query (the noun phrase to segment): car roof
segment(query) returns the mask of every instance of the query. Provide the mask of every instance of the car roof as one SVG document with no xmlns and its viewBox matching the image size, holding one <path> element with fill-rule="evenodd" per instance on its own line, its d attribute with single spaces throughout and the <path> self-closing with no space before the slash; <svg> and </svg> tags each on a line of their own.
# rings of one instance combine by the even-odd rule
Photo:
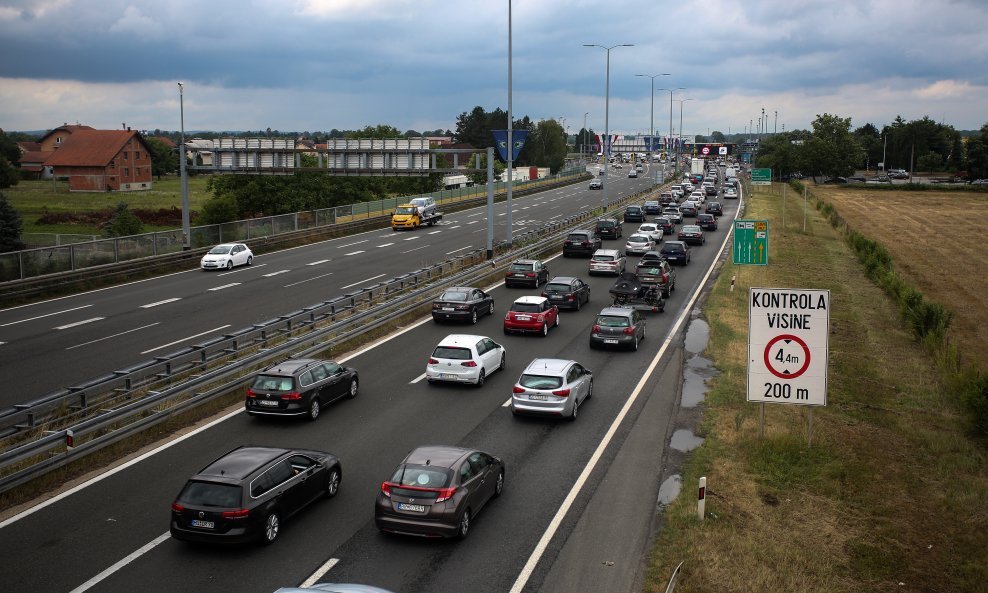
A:
<svg viewBox="0 0 988 593">
<path fill-rule="evenodd" d="M 683 241 L 673 240 L 675 241 L 666 241 L 664 244 L 663 248 L 668 247 L 675 246 L 686 247 L 686 243 Z"/>
<path fill-rule="evenodd" d="M 594 234 L 594 231 L 585 229 L 576 229 L 578 230 L 573 230 L 569 231 L 569 234 L 590 234 L 590 235 Z"/>
<path fill-rule="evenodd" d="M 684 225 L 681 230 L 687 230 L 687 229 L 691 230 L 695 229 L 699 230 L 701 228 L 697 225 Z"/>
<path fill-rule="evenodd" d="M 609 255 L 619 255 L 619 254 L 618 250 L 614 249 L 598 249 L 594 252 L 595 256 L 596 254 Z"/>
<path fill-rule="evenodd" d="M 230 479 L 243 479 L 261 467 L 278 458 L 290 452 L 290 450 L 280 448 L 252 446 L 245 446 L 236 449 L 215 460 L 198 472 L 196 477 L 214 477 Z"/>
<path fill-rule="evenodd" d="M 575 277 L 566 276 L 558 276 L 552 278 L 548 283 L 569 283 L 578 278 Z"/>
<path fill-rule="evenodd" d="M 290 359 L 278 363 L 275 365 L 263 371 L 264 374 L 292 375 L 300 369 L 321 361 L 313 359 Z"/>
<path fill-rule="evenodd" d="M 460 459 L 466 455 L 473 452 L 473 450 L 455 446 L 439 445 L 427 445 L 414 448 L 408 455 L 403 462 L 411 464 L 450 468 Z"/>
<path fill-rule="evenodd" d="M 541 304 L 549 300 L 545 297 L 539 296 L 522 296 L 515 299 L 514 303 L 531 304 Z"/>
<path fill-rule="evenodd" d="M 540 262 L 538 261 L 540 260 L 530 259 L 518 259 L 511 262 L 515 264 L 519 263 L 526 264 L 532 264 Z"/>
<path fill-rule="evenodd" d="M 478 341 L 486 338 L 485 336 L 466 334 L 449 334 L 439 342 L 438 346 L 453 346 L 470 347 L 475 346 Z"/>
<path fill-rule="evenodd" d="M 446 288 L 443 292 L 452 291 L 466 291 L 475 290 L 475 287 L 463 286 L 452 286 Z"/>
<path fill-rule="evenodd" d="M 629 317 L 633 315 L 632 314 L 633 309 L 625 307 L 619 307 L 616 306 L 612 307 L 606 307 L 600 311 L 599 315 L 627 316 Z"/>
<path fill-rule="evenodd" d="M 548 358 L 538 358 L 531 361 L 524 371 L 526 373 L 530 372 L 551 373 L 561 374 L 571 364 L 575 362 L 571 360 Z"/>
</svg>

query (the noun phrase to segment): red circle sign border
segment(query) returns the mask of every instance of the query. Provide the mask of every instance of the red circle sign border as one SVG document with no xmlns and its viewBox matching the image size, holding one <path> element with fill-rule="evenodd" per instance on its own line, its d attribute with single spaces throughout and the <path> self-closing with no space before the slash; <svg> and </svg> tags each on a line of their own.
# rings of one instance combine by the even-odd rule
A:
<svg viewBox="0 0 988 593">
<path fill-rule="evenodd" d="M 777 336 L 768 342 L 764 350 L 764 362 L 767 370 L 777 377 L 784 379 L 794 379 L 800 376 L 806 371 L 809 366 L 811 357 L 809 348 L 805 342 L 797 336 L 789 334 L 786 334 Z M 770 350 L 775 343 L 782 340 L 791 340 L 800 345 L 806 354 L 804 364 L 795 372 L 788 375 L 780 373 L 774 369 L 771 363 L 769 354 Z"/>
</svg>

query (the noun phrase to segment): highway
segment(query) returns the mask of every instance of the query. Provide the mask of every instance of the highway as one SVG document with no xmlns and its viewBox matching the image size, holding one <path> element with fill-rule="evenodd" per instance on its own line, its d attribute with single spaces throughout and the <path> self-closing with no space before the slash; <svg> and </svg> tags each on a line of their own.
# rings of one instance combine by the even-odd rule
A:
<svg viewBox="0 0 988 593">
<path fill-rule="evenodd" d="M 588 331 L 597 310 L 611 302 L 607 292 L 614 278 L 587 276 L 587 260 L 557 257 L 548 262 L 553 275 L 580 275 L 592 285 L 590 307 L 561 314 L 561 325 L 544 338 L 501 335 L 501 317 L 512 299 L 537 291 L 493 287 L 497 313 L 473 326 L 437 325 L 428 318 L 342 359 L 359 370 L 362 382 L 359 397 L 329 406 L 316 422 L 250 418 L 237 409 L 115 471 L 104 472 L 61 497 L 0 524 L 0 542 L 7 556 L 0 586 L 11 592 L 120 592 L 230 591 L 260 593 L 308 582 L 363 582 L 402 592 L 457 591 L 559 591 L 564 583 L 605 583 L 594 591 L 627 591 L 628 575 L 637 572 L 652 519 L 663 448 L 678 406 L 679 370 L 674 348 L 663 346 L 674 326 L 680 330 L 691 299 L 720 251 L 738 202 L 729 201 L 719 231 L 710 232 L 706 246 L 694 248 L 692 264 L 678 270 L 677 286 L 663 313 L 648 313 L 647 337 L 638 352 L 589 350 Z M 313 290 L 336 294 L 345 285 L 379 273 L 400 251 L 376 245 L 418 237 L 428 247 L 415 257 L 439 257 L 457 245 L 482 246 L 483 236 L 470 237 L 471 212 L 457 213 L 439 234 L 378 232 L 259 257 L 254 267 L 220 278 L 219 274 L 185 273 L 18 310 L 24 318 L 90 304 L 99 311 L 73 313 L 77 317 L 120 317 L 143 325 L 155 320 L 133 310 L 148 299 L 187 294 L 154 335 L 128 338 L 130 346 L 100 343 L 98 350 L 132 352 L 227 322 L 234 327 L 315 301 Z M 342 458 L 344 480 L 337 498 L 318 502 L 288 522 L 273 547 L 188 545 L 168 538 L 169 505 L 187 477 L 210 461 L 242 443 L 329 450 Z M 373 526 L 373 503 L 381 483 L 410 449 L 421 444 L 456 444 L 481 448 L 505 459 L 505 493 L 478 516 L 466 541 L 439 541 L 384 535 Z M 535 356 L 577 359 L 595 372 L 594 398 L 582 406 L 576 422 L 513 417 L 505 405 L 519 372 Z M 507 371 L 493 374 L 483 388 L 429 385 L 420 378 L 433 345 L 450 332 L 488 335 L 507 348 Z M 540 221 L 598 203 L 602 196 L 581 185 L 516 201 L 523 220 Z M 246 298 L 266 311 L 256 314 L 230 299 L 226 308 L 194 290 L 234 281 L 242 282 L 224 298 Z M 600 546 L 618 553 L 616 569 L 601 577 Z M 622 191 L 635 191 L 643 181 L 613 179 Z M 320 256 L 339 263 L 316 270 L 305 265 Z M 604 245 L 619 248 L 637 224 L 627 223 L 622 238 Z M 643 430 L 652 436 L 646 447 L 629 446 Z M 95 370 L 104 369 L 99 353 L 86 357 Z M 303 289 L 282 290 L 306 278 L 312 283 Z M 383 273 L 394 275 L 415 266 L 404 266 Z M 563 502 L 573 506 L 555 520 Z M 532 559 L 546 537 L 545 553 Z M 291 271 L 275 276 L 263 275 L 283 268 Z M 596 532 L 590 527 L 604 524 L 613 528 Z M 301 291 L 309 296 L 296 302 L 292 296 Z M 167 326 L 181 322 L 183 328 L 173 332 Z M 33 339 L 41 340 L 47 330 L 37 330 Z M 340 278 L 315 278 L 329 272 Z"/>
</svg>

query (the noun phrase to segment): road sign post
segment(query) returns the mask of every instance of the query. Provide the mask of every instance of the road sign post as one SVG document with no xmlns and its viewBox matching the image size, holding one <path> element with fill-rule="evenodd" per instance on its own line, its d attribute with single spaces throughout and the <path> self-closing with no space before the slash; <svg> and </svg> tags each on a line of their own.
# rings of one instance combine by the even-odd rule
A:
<svg viewBox="0 0 988 593">
<path fill-rule="evenodd" d="M 769 228 L 767 220 L 735 220 L 734 225 L 734 231 L 732 253 L 733 263 L 743 265 L 768 265 L 768 248 Z"/>
<path fill-rule="evenodd" d="M 751 183 L 754 185 L 771 185 L 772 174 L 771 173 L 771 169 L 767 168 L 753 168 L 751 171 Z"/>
<path fill-rule="evenodd" d="M 826 406 L 827 385 L 830 291 L 815 289 L 754 288 L 749 288 L 749 325 L 747 402 L 780 403 L 813 406 Z"/>
</svg>

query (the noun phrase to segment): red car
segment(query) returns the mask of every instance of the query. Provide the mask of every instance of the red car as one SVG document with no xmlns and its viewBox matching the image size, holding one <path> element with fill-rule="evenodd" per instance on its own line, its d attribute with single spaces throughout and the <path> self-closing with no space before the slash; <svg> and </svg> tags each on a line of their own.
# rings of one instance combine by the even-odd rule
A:
<svg viewBox="0 0 988 593">
<path fill-rule="evenodd" d="M 545 297 L 539 296 L 525 296 L 517 299 L 511 306 L 504 319 L 503 329 L 505 334 L 516 333 L 537 333 L 546 336 L 550 327 L 555 327 L 559 326 L 558 308 Z"/>
</svg>

